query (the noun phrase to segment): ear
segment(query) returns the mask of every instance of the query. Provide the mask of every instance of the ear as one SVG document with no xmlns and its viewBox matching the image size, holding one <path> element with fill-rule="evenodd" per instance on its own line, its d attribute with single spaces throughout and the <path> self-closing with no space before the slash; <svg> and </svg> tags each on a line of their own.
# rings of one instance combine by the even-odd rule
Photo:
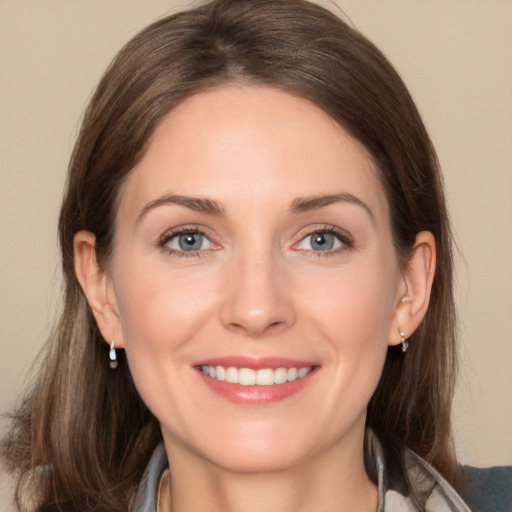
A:
<svg viewBox="0 0 512 512">
<path fill-rule="evenodd" d="M 402 274 L 402 280 L 398 290 L 397 303 L 394 311 L 395 317 L 390 324 L 389 345 L 397 345 L 401 342 L 400 331 L 404 333 L 404 338 L 409 338 L 418 327 L 427 312 L 436 265 L 436 248 L 435 239 L 432 233 L 424 231 L 417 234 L 410 258 Z"/>
<path fill-rule="evenodd" d="M 76 233 L 74 237 L 74 265 L 77 278 L 91 308 L 101 333 L 108 344 L 114 339 L 116 347 L 124 347 L 117 304 L 112 281 L 107 271 L 98 264 L 95 247 L 96 243 L 95 235 L 88 231 L 83 230 Z"/>
</svg>

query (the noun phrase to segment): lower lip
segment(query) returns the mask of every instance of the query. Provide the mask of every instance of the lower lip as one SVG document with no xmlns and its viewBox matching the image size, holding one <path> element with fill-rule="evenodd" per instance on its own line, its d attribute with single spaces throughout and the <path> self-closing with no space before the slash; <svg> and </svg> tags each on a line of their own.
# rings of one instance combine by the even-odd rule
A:
<svg viewBox="0 0 512 512">
<path fill-rule="evenodd" d="M 309 374 L 302 378 L 289 382 L 267 386 L 258 386 L 256 385 L 248 386 L 221 381 L 215 379 L 204 375 L 199 369 L 198 372 L 203 381 L 211 390 L 232 402 L 242 404 L 247 404 L 260 405 L 277 402 L 285 399 L 297 393 L 310 383 L 311 378 L 316 372 L 317 368 L 313 368 Z"/>
</svg>

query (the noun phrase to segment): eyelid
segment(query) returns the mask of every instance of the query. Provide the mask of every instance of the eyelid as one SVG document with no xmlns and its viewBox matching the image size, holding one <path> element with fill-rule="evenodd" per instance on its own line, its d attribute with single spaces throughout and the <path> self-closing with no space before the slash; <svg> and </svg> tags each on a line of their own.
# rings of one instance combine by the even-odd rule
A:
<svg viewBox="0 0 512 512">
<path fill-rule="evenodd" d="M 162 249 L 165 249 L 168 253 L 180 256 L 195 257 L 200 256 L 212 250 L 216 250 L 220 245 L 213 239 L 215 238 L 208 229 L 203 226 L 195 225 L 182 225 L 169 229 L 160 235 L 157 240 L 157 246 Z M 206 249 L 201 249 L 193 251 L 186 251 L 174 248 L 167 245 L 172 239 L 183 234 L 199 234 L 205 237 L 214 247 Z"/>
<path fill-rule="evenodd" d="M 167 230 L 158 237 L 156 245 L 161 249 L 165 249 L 169 253 L 179 256 L 199 257 L 206 254 L 213 250 L 220 249 L 220 244 L 214 239 L 216 238 L 209 228 L 199 225 L 182 225 Z M 296 237 L 300 238 L 296 242 L 292 244 L 292 249 L 303 252 L 312 253 L 316 256 L 326 256 L 336 254 L 354 247 L 353 237 L 347 231 L 335 226 L 328 224 L 321 224 L 314 226 L 309 226 L 300 230 Z M 193 251 L 186 251 L 169 247 L 168 242 L 175 237 L 186 233 L 199 234 L 205 237 L 214 247 L 206 249 L 200 249 Z M 317 233 L 327 233 L 332 234 L 337 238 L 342 246 L 331 250 L 320 251 L 311 249 L 301 249 L 297 246 L 302 243 L 307 237 Z"/>
<path fill-rule="evenodd" d="M 352 237 L 348 232 L 333 225 L 323 224 L 325 225 L 309 226 L 301 230 L 298 235 L 299 240 L 292 245 L 292 249 L 300 250 L 304 252 L 313 253 L 319 256 L 326 256 L 330 254 L 335 254 L 351 248 L 355 245 Z M 323 251 L 317 251 L 310 249 L 299 249 L 298 245 L 302 243 L 307 237 L 316 233 L 326 233 L 334 235 L 338 239 L 341 244 L 341 247 L 334 249 Z"/>
</svg>

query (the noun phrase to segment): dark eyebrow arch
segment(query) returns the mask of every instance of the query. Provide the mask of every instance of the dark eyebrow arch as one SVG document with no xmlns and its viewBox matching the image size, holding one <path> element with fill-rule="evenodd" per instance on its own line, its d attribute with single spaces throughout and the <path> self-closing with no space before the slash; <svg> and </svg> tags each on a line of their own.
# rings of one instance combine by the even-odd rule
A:
<svg viewBox="0 0 512 512">
<path fill-rule="evenodd" d="M 292 202 L 290 209 L 293 213 L 300 213 L 322 208 L 338 202 L 346 202 L 354 204 L 363 208 L 368 214 L 373 222 L 375 222 L 374 214 L 367 204 L 357 197 L 349 193 L 342 193 L 338 194 L 326 195 L 298 198 Z"/>
<path fill-rule="evenodd" d="M 203 198 L 193 197 L 178 195 L 165 195 L 146 204 L 141 211 L 137 218 L 136 223 L 140 222 L 143 217 L 151 210 L 160 206 L 167 205 L 178 205 L 201 213 L 205 213 L 211 215 L 219 216 L 224 214 L 223 208 L 216 202 L 212 200 Z"/>
</svg>

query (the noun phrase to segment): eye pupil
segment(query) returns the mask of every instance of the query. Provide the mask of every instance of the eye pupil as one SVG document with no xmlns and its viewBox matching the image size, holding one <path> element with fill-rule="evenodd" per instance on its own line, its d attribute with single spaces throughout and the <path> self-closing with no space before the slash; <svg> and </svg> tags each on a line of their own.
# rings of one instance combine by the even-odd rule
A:
<svg viewBox="0 0 512 512">
<path fill-rule="evenodd" d="M 179 245 L 182 250 L 186 251 L 197 250 L 201 248 L 202 244 L 202 235 L 200 234 L 186 233 L 188 234 L 183 234 L 179 236 Z"/>
<path fill-rule="evenodd" d="M 318 234 L 315 239 L 315 243 L 320 246 L 325 244 L 327 241 L 326 242 L 326 237 L 322 234 Z"/>
<path fill-rule="evenodd" d="M 334 235 L 327 233 L 313 233 L 311 240 L 311 248 L 318 250 L 329 250 L 333 248 L 334 244 Z"/>
</svg>

